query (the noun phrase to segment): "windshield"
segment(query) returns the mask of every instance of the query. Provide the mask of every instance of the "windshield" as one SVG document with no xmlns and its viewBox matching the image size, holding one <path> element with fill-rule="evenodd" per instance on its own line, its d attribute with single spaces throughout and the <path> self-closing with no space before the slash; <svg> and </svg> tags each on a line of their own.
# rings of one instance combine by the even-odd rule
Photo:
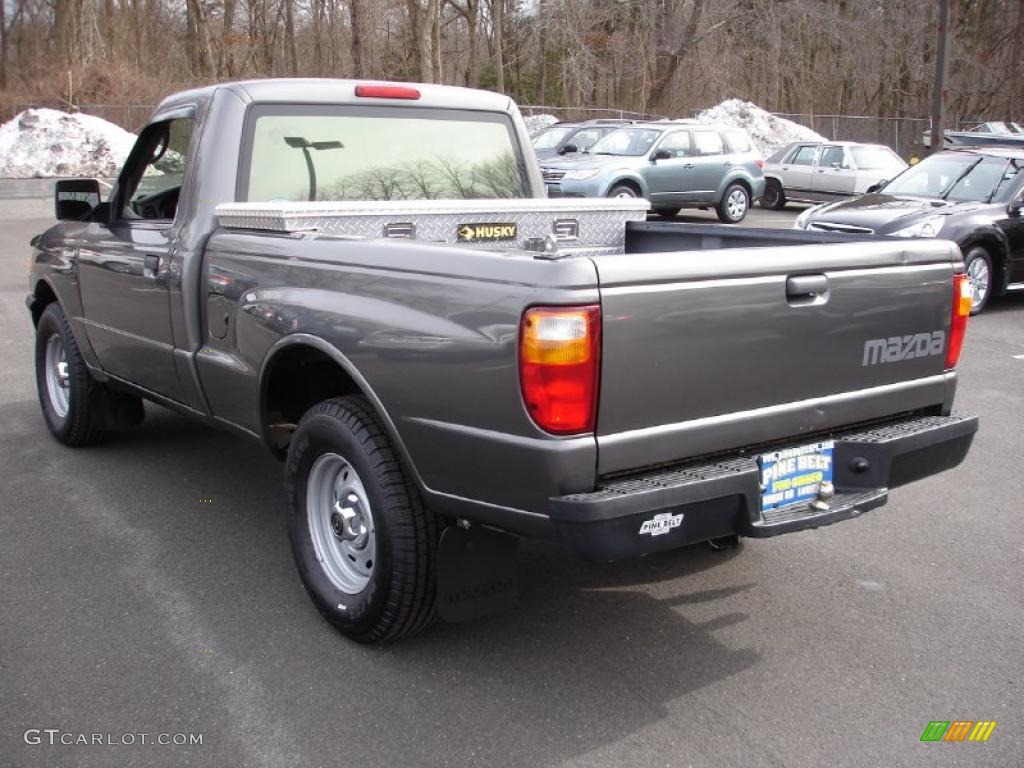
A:
<svg viewBox="0 0 1024 768">
<path fill-rule="evenodd" d="M 850 150 L 857 168 L 861 170 L 898 170 L 906 167 L 906 163 L 886 147 L 860 146 L 853 146 Z"/>
<path fill-rule="evenodd" d="M 555 149 L 561 142 L 574 128 L 571 126 L 552 126 L 542 132 L 533 138 L 532 142 L 535 149 Z"/>
<path fill-rule="evenodd" d="M 883 190 L 885 194 L 918 196 L 953 200 L 982 202 L 990 200 L 997 186 L 1001 181 L 1006 164 L 1005 160 L 968 154 L 949 154 L 934 155 L 909 169 L 886 185 Z"/>
<path fill-rule="evenodd" d="M 646 154 L 654 144 L 661 132 L 653 129 L 629 128 L 624 128 L 613 131 L 595 143 L 591 148 L 590 153 L 596 155 L 638 156 Z"/>
<path fill-rule="evenodd" d="M 366 107 L 355 111 L 350 108 L 266 106 L 252 110 L 247 129 L 247 168 L 243 170 L 244 200 L 261 202 L 511 198 L 530 196 L 524 167 L 517 152 L 511 121 L 505 115 L 475 112 L 410 110 L 391 107 Z"/>
</svg>

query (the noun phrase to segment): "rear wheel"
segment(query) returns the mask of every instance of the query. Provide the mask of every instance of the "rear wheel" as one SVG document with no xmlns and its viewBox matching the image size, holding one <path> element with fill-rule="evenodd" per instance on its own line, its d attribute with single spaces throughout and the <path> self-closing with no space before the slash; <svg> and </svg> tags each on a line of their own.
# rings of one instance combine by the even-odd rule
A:
<svg viewBox="0 0 1024 768">
<path fill-rule="evenodd" d="M 738 223 L 744 219 L 749 208 L 750 196 L 745 186 L 739 183 L 733 183 L 726 190 L 716 209 L 718 217 L 723 223 L 732 224 Z"/>
<path fill-rule="evenodd" d="M 660 218 L 673 218 L 678 214 L 681 209 L 680 207 L 655 207 L 654 211 Z"/>
<path fill-rule="evenodd" d="M 979 314 L 987 305 L 992 292 L 993 284 L 993 273 L 992 260 L 986 249 L 980 246 L 975 246 L 968 249 L 964 257 L 966 272 L 972 290 L 972 302 L 971 315 Z"/>
<path fill-rule="evenodd" d="M 436 516 L 424 506 L 370 404 L 361 396 L 351 396 L 323 401 L 303 415 L 289 447 L 286 470 L 289 533 L 294 556 L 303 584 L 320 612 L 345 635 L 357 641 L 368 643 L 397 638 L 425 627 L 434 616 L 439 525 Z"/>
<path fill-rule="evenodd" d="M 103 395 L 101 385 L 93 380 L 82 358 L 61 305 L 55 302 L 47 306 L 41 316 L 36 329 L 35 365 L 38 398 L 48 428 L 55 438 L 66 445 L 77 447 L 95 443 L 102 435 L 95 404 Z"/>
<path fill-rule="evenodd" d="M 770 178 L 766 180 L 765 189 L 760 200 L 761 207 L 765 209 L 777 211 L 784 209 L 787 202 L 784 191 L 781 184 L 777 179 Z"/>
</svg>

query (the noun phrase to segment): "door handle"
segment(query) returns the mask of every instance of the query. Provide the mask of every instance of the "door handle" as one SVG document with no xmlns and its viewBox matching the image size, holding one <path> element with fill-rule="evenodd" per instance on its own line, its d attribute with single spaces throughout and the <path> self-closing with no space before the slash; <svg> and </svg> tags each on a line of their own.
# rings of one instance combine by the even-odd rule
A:
<svg viewBox="0 0 1024 768">
<path fill-rule="evenodd" d="M 804 275 L 788 277 L 786 281 L 786 295 L 788 301 L 802 303 L 822 303 L 827 300 L 829 289 L 827 276 L 822 274 L 816 275 Z"/>
<path fill-rule="evenodd" d="M 685 163 L 682 167 L 685 169 L 690 169 L 694 168 L 694 164 L 690 163 Z"/>
<path fill-rule="evenodd" d="M 149 277 L 155 277 L 159 269 L 160 257 L 156 254 L 145 254 L 143 262 L 143 275 Z"/>
</svg>

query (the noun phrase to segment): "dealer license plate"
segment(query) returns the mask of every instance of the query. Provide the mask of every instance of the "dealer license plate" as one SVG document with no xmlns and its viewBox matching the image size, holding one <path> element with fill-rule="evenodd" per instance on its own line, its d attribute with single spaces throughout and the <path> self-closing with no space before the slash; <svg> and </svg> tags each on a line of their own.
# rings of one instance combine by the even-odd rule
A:
<svg viewBox="0 0 1024 768">
<path fill-rule="evenodd" d="M 784 449 L 760 455 L 759 462 L 761 477 L 761 494 L 762 510 L 769 510 L 809 502 L 816 498 L 822 483 L 833 481 L 833 467 L 834 441 L 824 441 L 798 447 Z"/>
</svg>

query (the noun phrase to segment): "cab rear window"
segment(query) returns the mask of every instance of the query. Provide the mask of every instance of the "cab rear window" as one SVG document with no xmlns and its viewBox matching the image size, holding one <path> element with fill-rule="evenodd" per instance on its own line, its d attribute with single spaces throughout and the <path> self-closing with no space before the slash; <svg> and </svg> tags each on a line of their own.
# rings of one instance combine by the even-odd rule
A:
<svg viewBox="0 0 1024 768">
<path fill-rule="evenodd" d="M 267 107 L 255 107 L 248 117 L 238 195 L 240 199 L 256 202 L 510 198 L 529 197 L 529 186 L 510 120 L 504 114 L 386 107 Z"/>
</svg>

